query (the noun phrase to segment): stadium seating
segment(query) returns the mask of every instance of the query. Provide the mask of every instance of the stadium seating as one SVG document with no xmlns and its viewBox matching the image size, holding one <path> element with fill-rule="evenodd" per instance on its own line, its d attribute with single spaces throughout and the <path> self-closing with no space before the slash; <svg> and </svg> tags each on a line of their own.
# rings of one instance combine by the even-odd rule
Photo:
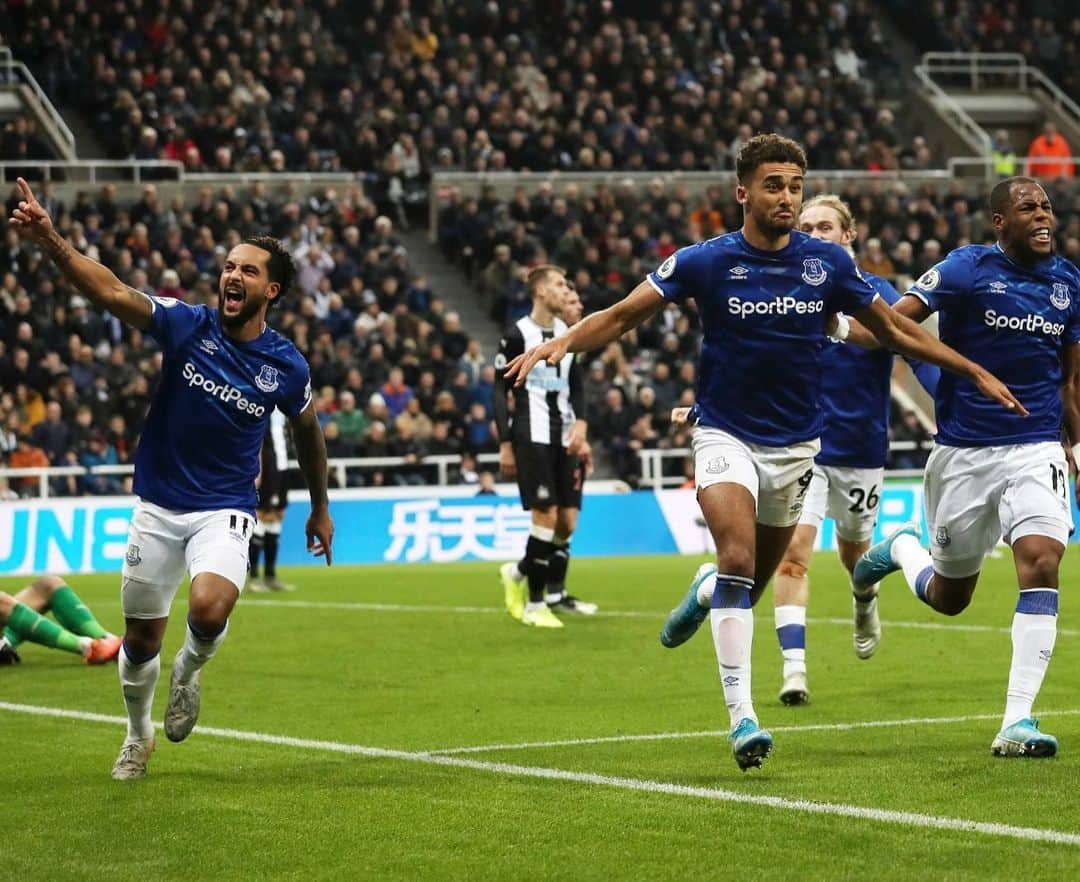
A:
<svg viewBox="0 0 1080 882">
<path fill-rule="evenodd" d="M 404 205 L 422 201 L 426 177 L 432 169 L 713 169 L 730 167 L 739 145 L 752 131 L 771 129 L 808 139 L 814 166 L 864 168 L 894 163 L 899 145 L 890 121 L 879 119 L 875 99 L 899 94 L 898 65 L 866 4 L 787 3 L 725 8 L 720 16 L 710 1 L 682 3 L 673 21 L 660 3 L 424 5 L 428 14 L 400 12 L 398 4 L 375 4 L 356 16 L 343 3 L 318 0 L 299 5 L 228 4 L 215 0 L 191 4 L 191 16 L 166 3 L 117 2 L 83 16 L 74 0 L 59 0 L 52 15 L 31 5 L 13 4 L 0 13 L 0 33 L 58 100 L 86 111 L 113 157 L 176 159 L 191 170 L 304 171 L 347 169 L 376 174 L 389 197 Z"/>
</svg>

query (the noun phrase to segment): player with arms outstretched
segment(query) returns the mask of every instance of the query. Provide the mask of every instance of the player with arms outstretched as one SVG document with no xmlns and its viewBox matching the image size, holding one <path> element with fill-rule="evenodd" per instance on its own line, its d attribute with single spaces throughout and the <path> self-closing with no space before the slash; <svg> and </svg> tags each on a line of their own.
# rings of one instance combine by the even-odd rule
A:
<svg viewBox="0 0 1080 882">
<path fill-rule="evenodd" d="M 41 576 L 13 596 L 0 590 L 0 665 L 13 665 L 21 662 L 17 648 L 24 640 L 82 656 L 86 664 L 101 664 L 116 659 L 121 647 L 121 638 L 110 633 L 100 625 L 90 610 L 61 577 Z M 56 623 L 45 618 L 46 612 L 52 612 Z"/>
<path fill-rule="evenodd" d="M 929 554 L 920 544 L 920 532 L 909 525 L 869 550 L 855 567 L 854 580 L 858 590 L 901 568 L 915 597 L 945 615 L 957 615 L 970 604 L 985 557 L 1002 537 L 1012 548 L 1019 589 L 1012 625 L 1012 657 L 1001 729 L 991 744 L 995 756 L 1051 757 L 1058 751 L 1056 738 L 1040 731 L 1031 713 L 1056 641 L 1060 562 L 1073 527 L 1068 485 L 1069 463 L 1060 439 L 1064 424 L 1076 455 L 1080 450 L 1080 269 L 1053 253 L 1055 218 L 1050 200 L 1037 180 L 1017 176 L 997 183 L 990 195 L 990 209 L 998 241 L 994 246 L 972 245 L 959 248 L 920 277 L 895 308 L 917 322 L 938 311 L 941 340 L 1002 376 L 1032 410 L 1027 418 L 990 406 L 965 379 L 943 375 L 935 396 L 938 433 L 925 470 L 925 505 L 931 545 Z"/>
<path fill-rule="evenodd" d="M 1001 405 L 1022 411 L 1021 405 L 997 379 L 885 305 L 861 276 L 844 248 L 793 230 L 801 207 L 806 160 L 799 144 L 771 133 L 747 140 L 738 157 L 736 198 L 744 209 L 743 229 L 677 251 L 620 302 L 588 317 L 568 332 L 525 353 L 509 364 L 506 375 L 521 384 L 537 363 L 557 364 L 567 353 L 597 349 L 654 315 L 669 302 L 695 297 L 705 332 L 699 362 L 693 440 L 699 503 L 717 549 L 716 565 L 700 568 L 686 596 L 664 627 L 664 642 L 674 646 L 688 638 L 711 611 L 712 630 L 731 727 L 729 738 L 739 768 L 759 767 L 772 748 L 772 736 L 760 727 L 751 699 L 750 654 L 753 624 L 752 609 L 789 544 L 811 476 L 822 425 L 820 405 L 820 352 L 832 315 L 843 311 L 855 314 L 889 348 L 961 373 Z"/>
<path fill-rule="evenodd" d="M 155 744 L 150 709 L 160 670 L 160 649 L 173 597 L 186 570 L 191 576 L 186 637 L 173 665 L 164 731 L 171 741 L 182 741 L 196 724 L 200 703 L 200 671 L 222 643 L 230 615 L 246 579 L 249 540 L 254 522 L 260 449 L 271 411 L 279 406 L 291 420 L 299 460 L 311 497 L 311 513 L 306 526 L 309 550 L 331 562 L 332 522 L 328 512 L 326 447 L 312 401 L 307 363 L 292 343 L 264 323 L 269 305 L 286 291 L 296 274 L 289 255 L 275 238 L 255 236 L 230 250 L 221 272 L 217 310 L 150 295 L 124 285 L 109 269 L 79 253 L 54 230 L 52 221 L 23 179 L 17 181 L 22 195 L 10 221 L 14 229 L 43 248 L 73 286 L 98 307 L 157 339 L 164 353 L 161 379 L 144 425 L 135 460 L 134 491 L 138 498 L 130 527 L 122 579 L 122 604 L 127 623 L 118 668 L 129 721 L 127 734 L 111 775 L 118 780 L 144 777 Z"/>
</svg>

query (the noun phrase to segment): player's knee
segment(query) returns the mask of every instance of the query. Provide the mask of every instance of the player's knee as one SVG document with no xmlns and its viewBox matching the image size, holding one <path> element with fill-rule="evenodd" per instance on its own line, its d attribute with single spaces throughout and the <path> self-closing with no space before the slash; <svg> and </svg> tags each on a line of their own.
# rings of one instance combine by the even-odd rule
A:
<svg viewBox="0 0 1080 882">
<path fill-rule="evenodd" d="M 799 580 L 807 578 L 808 569 L 806 565 L 796 560 L 789 558 L 785 558 L 778 567 L 776 574 L 778 576 Z"/>
<path fill-rule="evenodd" d="M 11 614 L 14 609 L 16 602 L 15 598 L 6 592 L 0 591 L 0 615 L 6 620 Z"/>
<path fill-rule="evenodd" d="M 189 619 L 198 626 L 199 630 L 209 631 L 218 630 L 226 623 L 233 607 L 233 601 L 217 596 L 205 596 L 198 599 L 193 597 L 189 605 Z"/>
<path fill-rule="evenodd" d="M 577 523 L 577 509 L 560 509 L 557 516 L 556 527 L 556 535 L 565 539 L 569 538 L 576 529 Z"/>
<path fill-rule="evenodd" d="M 532 523 L 534 525 L 554 530 L 557 524 L 557 510 L 555 506 L 544 508 L 536 508 L 532 509 Z"/>
<path fill-rule="evenodd" d="M 753 552 L 744 546 L 724 546 L 723 551 L 718 551 L 717 558 L 718 571 L 722 574 L 744 576 L 754 579 L 755 567 L 755 561 Z"/>
<path fill-rule="evenodd" d="M 935 600 L 934 607 L 937 611 L 947 616 L 956 616 L 963 612 L 970 604 L 973 597 L 974 588 L 967 590 L 955 590 L 944 593 Z"/>
<path fill-rule="evenodd" d="M 124 638 L 124 644 L 130 655 L 139 658 L 149 658 L 159 652 L 162 644 L 163 626 L 159 620 L 129 619 L 126 623 Z"/>
<path fill-rule="evenodd" d="M 51 598 L 55 591 L 64 584 L 64 580 L 59 577 L 52 575 L 46 575 L 38 577 L 32 584 L 31 588 L 45 600 Z"/>
<path fill-rule="evenodd" d="M 1055 549 L 1042 549 L 1037 552 L 1017 559 L 1016 565 L 1022 585 L 1033 587 L 1057 587 L 1058 583 L 1061 554 Z"/>
</svg>

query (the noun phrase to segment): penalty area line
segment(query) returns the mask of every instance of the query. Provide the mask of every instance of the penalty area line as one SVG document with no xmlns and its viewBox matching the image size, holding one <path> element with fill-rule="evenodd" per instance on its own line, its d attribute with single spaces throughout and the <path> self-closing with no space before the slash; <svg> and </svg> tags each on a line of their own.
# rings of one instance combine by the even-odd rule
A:
<svg viewBox="0 0 1080 882">
<path fill-rule="evenodd" d="M 478 771 L 498 776 L 551 780 L 632 791 L 750 805 L 806 814 L 853 818 L 897 826 L 978 834 L 991 837 L 1074 846 L 1080 846 L 1080 834 L 1055 830 L 837 803 L 752 794 L 722 788 L 696 787 L 652 780 L 476 760 L 422 752 L 415 752 L 222 728 L 198 726 L 195 731 L 200 736 L 351 755 Z M 127 725 L 123 717 L 56 708 L 5 702 L 0 702 L 0 711 L 115 725 Z"/>
</svg>

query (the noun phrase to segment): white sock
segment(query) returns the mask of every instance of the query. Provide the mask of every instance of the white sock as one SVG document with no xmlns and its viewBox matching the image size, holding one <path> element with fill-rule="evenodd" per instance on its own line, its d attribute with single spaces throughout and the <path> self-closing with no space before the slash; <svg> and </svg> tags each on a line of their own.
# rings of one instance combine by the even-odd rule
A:
<svg viewBox="0 0 1080 882">
<path fill-rule="evenodd" d="M 526 611 L 535 612 L 547 608 L 546 602 L 537 602 L 527 601 L 526 604 Z"/>
<path fill-rule="evenodd" d="M 697 596 L 698 602 L 701 607 L 710 608 L 713 594 L 716 582 L 716 576 L 712 578 L 707 578 L 698 586 Z"/>
<path fill-rule="evenodd" d="M 1011 629 L 1013 649 L 1002 728 L 1031 716 L 1033 704 L 1042 684 L 1056 641 L 1058 591 L 1052 589 L 1039 589 L 1021 590 Z"/>
<path fill-rule="evenodd" d="M 905 579 L 913 593 L 919 596 L 916 587 L 917 580 L 920 574 L 928 567 L 932 568 L 933 562 L 928 552 L 913 535 L 904 534 L 898 537 L 893 543 L 891 549 L 892 560 L 902 568 Z"/>
<path fill-rule="evenodd" d="M 160 672 L 160 652 L 151 659 L 138 665 L 131 662 L 126 652 L 126 648 L 122 646 L 118 658 L 118 671 L 128 717 L 127 739 L 145 740 L 153 737 L 154 729 L 151 719 L 151 710 L 155 688 Z"/>
<path fill-rule="evenodd" d="M 177 676 L 179 682 L 185 684 L 189 683 L 197 672 L 211 659 L 225 638 L 228 630 L 228 622 L 219 634 L 209 639 L 202 639 L 194 633 L 190 625 L 187 626 L 184 643 L 174 662 L 174 667 L 180 671 Z"/>
<path fill-rule="evenodd" d="M 722 605 L 712 607 L 710 620 L 725 698 L 732 728 L 742 719 L 748 717 L 757 722 L 751 699 L 751 653 L 753 634 L 753 612 L 749 605 L 749 590 L 753 580 L 739 577 L 718 576 L 718 582 L 723 581 L 723 591 L 718 599 Z"/>
<path fill-rule="evenodd" d="M 775 608 L 775 626 L 783 657 L 783 674 L 785 678 L 795 673 L 806 673 L 805 648 L 806 622 L 806 606 L 786 605 Z"/>
</svg>

